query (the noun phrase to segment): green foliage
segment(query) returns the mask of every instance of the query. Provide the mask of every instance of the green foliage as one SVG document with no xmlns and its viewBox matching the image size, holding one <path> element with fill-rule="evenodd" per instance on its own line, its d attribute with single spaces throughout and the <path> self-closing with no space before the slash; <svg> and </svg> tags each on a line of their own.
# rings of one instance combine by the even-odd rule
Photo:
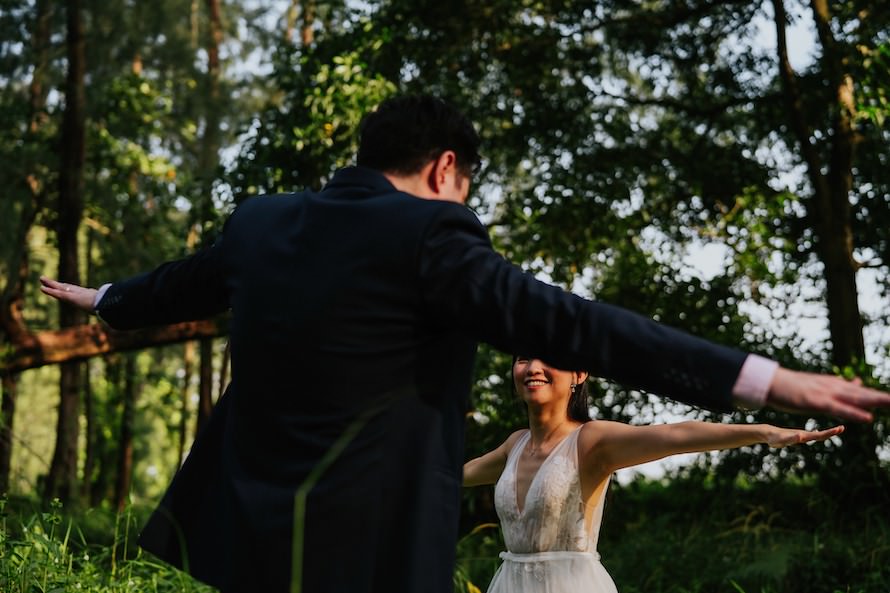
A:
<svg viewBox="0 0 890 593">
<path fill-rule="evenodd" d="M 335 169 L 351 164 L 357 148 L 357 129 L 362 116 L 395 91 L 395 85 L 370 67 L 362 55 L 379 48 L 381 41 L 372 39 L 365 48 L 361 46 L 361 39 L 371 37 L 372 26 L 364 23 L 356 34 L 358 47 L 340 54 L 327 55 L 327 48 L 303 52 L 286 45 L 276 55 L 274 75 L 280 94 L 260 117 L 256 128 L 244 143 L 237 167 L 229 178 L 236 196 L 259 193 L 274 193 L 320 187 Z"/>
<path fill-rule="evenodd" d="M 879 511 L 880 502 L 853 517 L 840 512 L 839 503 L 823 492 L 810 480 L 718 486 L 701 473 L 665 484 L 637 482 L 611 492 L 600 546 L 604 562 L 623 591 L 707 591 L 732 590 L 730 583 L 747 591 L 798 593 L 808 591 L 882 591 L 888 575 L 886 568 L 890 527 Z"/>
<path fill-rule="evenodd" d="M 145 555 L 134 546 L 136 520 L 130 510 L 115 516 L 100 515 L 96 512 L 76 518 L 63 514 L 60 502 L 54 500 L 45 511 L 31 510 L 28 502 L 23 500 L 9 501 L 4 496 L 0 501 L 0 589 L 5 593 L 56 592 L 83 591 L 87 593 L 209 593 L 214 590 L 198 583 L 183 573 L 160 563 Z"/>
<path fill-rule="evenodd" d="M 454 576 L 455 593 L 480 593 L 485 590 L 486 586 L 491 580 L 500 562 L 498 555 L 504 548 L 503 538 L 496 523 L 485 523 L 476 526 L 466 535 L 458 541 L 456 554 L 457 560 Z"/>
</svg>

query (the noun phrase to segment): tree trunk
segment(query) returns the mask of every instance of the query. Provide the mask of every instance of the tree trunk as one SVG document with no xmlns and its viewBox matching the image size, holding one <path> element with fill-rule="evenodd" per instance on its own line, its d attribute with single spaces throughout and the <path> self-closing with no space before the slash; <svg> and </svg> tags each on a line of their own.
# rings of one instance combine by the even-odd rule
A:
<svg viewBox="0 0 890 593">
<path fill-rule="evenodd" d="M 22 317 L 25 284 L 28 278 L 28 239 L 32 225 L 41 208 L 44 189 L 36 174 L 36 163 L 25 163 L 26 177 L 22 180 L 23 195 L 28 196 L 16 233 L 15 250 L 7 264 L 10 275 L 0 295 L 0 331 L 3 335 L 0 344 L 33 344 L 33 338 Z M 29 85 L 29 115 L 28 136 L 34 138 L 45 120 L 45 108 L 47 93 L 45 82 L 47 68 L 51 10 L 49 0 L 38 0 L 36 4 L 32 38 L 35 58 L 33 73 Z M 2 377 L 3 388 L 0 427 L 0 492 L 6 492 L 9 484 L 9 472 L 12 453 L 14 412 L 18 375 Z"/>
<path fill-rule="evenodd" d="M 220 91 L 221 65 L 219 55 L 219 47 L 222 41 L 222 27 L 219 0 L 206 0 L 209 17 L 209 34 L 206 49 L 208 58 L 206 78 L 205 111 L 205 124 L 199 154 L 199 181 L 200 223 L 205 224 L 212 219 L 213 211 L 212 191 L 215 172 L 219 166 L 220 134 L 220 107 L 221 98 Z M 207 233 L 202 233 L 202 242 L 207 240 Z"/>
<path fill-rule="evenodd" d="M 9 493 L 13 430 L 13 424 L 15 412 L 16 391 L 19 375 L 6 375 L 0 381 L 2 388 L 2 405 L 0 405 L 0 495 Z"/>
<path fill-rule="evenodd" d="M 50 37 L 51 14 L 51 0 L 37 0 L 35 6 L 34 32 L 32 37 L 35 54 L 34 72 L 29 85 L 29 94 L 31 115 L 29 125 L 29 130 L 33 135 L 37 132 L 45 119 L 45 105 L 48 92 L 45 84 L 46 72 L 48 65 L 48 52 Z"/>
<path fill-rule="evenodd" d="M 301 39 L 303 47 L 308 47 L 312 45 L 314 41 L 314 27 L 316 6 L 315 5 L 315 0 L 304 0 L 303 11 L 303 20 L 301 30 Z"/>
<path fill-rule="evenodd" d="M 199 377 L 199 397 L 196 421 L 195 436 L 197 437 L 201 430 L 206 424 L 212 411 L 213 403 L 212 399 L 213 387 L 213 341 L 209 339 L 200 340 L 200 347 L 199 354 L 200 358 Z"/>
<path fill-rule="evenodd" d="M 118 457 L 114 498 L 114 505 L 118 512 L 123 511 L 126 505 L 129 492 L 132 481 L 133 467 L 133 447 L 135 408 L 139 389 L 137 385 L 135 354 L 129 354 L 126 358 L 121 420 L 118 447 Z"/>
<path fill-rule="evenodd" d="M 214 177 L 219 165 L 220 135 L 220 93 L 221 65 L 219 55 L 219 48 L 222 42 L 222 26 L 219 0 L 205 0 L 208 13 L 209 33 L 206 46 L 207 62 L 205 104 L 205 125 L 199 148 L 199 170 L 202 176 L 198 180 L 198 223 L 201 228 L 201 241 L 206 244 L 211 238 L 212 222 L 214 218 L 212 194 Z M 199 345 L 199 397 L 195 435 L 197 436 L 209 417 L 212 407 L 213 379 L 213 343 L 211 339 L 202 339 Z"/>
<path fill-rule="evenodd" d="M 193 372 L 195 353 L 195 345 L 194 341 L 185 342 L 183 358 L 184 366 L 184 374 L 182 386 L 181 409 L 181 416 L 179 430 L 179 442 L 177 463 L 176 468 L 180 468 L 184 460 L 187 437 L 188 416 L 191 384 Z"/>
<path fill-rule="evenodd" d="M 92 480 L 95 461 L 95 453 L 94 449 L 96 426 L 92 386 L 91 367 L 87 361 L 83 366 L 83 394 L 84 404 L 83 409 L 85 424 L 84 453 L 84 461 L 81 485 L 81 500 L 89 500 L 90 486 Z M 92 263 L 93 259 L 94 233 L 93 228 L 87 228 L 86 256 L 86 286 L 93 286 L 93 270 Z"/>
<path fill-rule="evenodd" d="M 83 213 L 83 172 L 85 153 L 85 53 L 81 4 L 80 0 L 70 0 L 66 3 L 67 21 L 67 68 L 65 102 L 61 141 L 61 160 L 59 176 L 58 234 L 59 254 L 59 280 L 79 285 L 78 231 Z M 79 392 L 81 385 L 80 363 L 66 363 L 61 366 L 59 411 L 56 444 L 48 476 L 45 497 L 50 498 L 57 497 L 63 500 L 71 500 L 76 494 Z M 82 317 L 78 310 L 64 303 L 60 303 L 60 327 L 78 326 Z"/>
<path fill-rule="evenodd" d="M 285 26 L 284 39 L 287 44 L 292 44 L 297 18 L 299 14 L 299 10 L 300 0 L 291 0 L 291 1 L 285 14 Z"/>
<path fill-rule="evenodd" d="M 821 176 L 815 201 L 819 220 L 818 226 L 821 256 L 826 268 L 827 291 L 830 331 L 833 347 L 833 361 L 839 368 L 864 361 L 865 353 L 863 333 L 863 322 L 858 304 L 856 281 L 857 264 L 854 258 L 854 246 L 850 194 L 852 188 L 855 145 L 859 140 L 851 122 L 856 110 L 853 101 L 851 77 L 843 71 L 843 60 L 831 30 L 829 8 L 826 0 L 812 0 L 813 14 L 822 48 L 822 64 L 834 95 L 827 100 L 826 111 L 832 115 L 832 128 L 830 153 L 826 176 L 819 171 L 812 171 L 810 177 Z"/>
<path fill-rule="evenodd" d="M 859 307 L 856 280 L 858 265 L 855 261 L 850 194 L 852 188 L 854 157 L 858 136 L 852 124 L 855 107 L 852 94 L 852 78 L 844 69 L 843 58 L 832 33 L 828 3 L 824 0 L 813 0 L 811 5 L 822 50 L 821 63 L 830 87 L 831 95 L 826 97 L 825 108 L 833 131 L 828 135 L 830 161 L 826 164 L 813 140 L 813 126 L 807 121 L 803 105 L 803 96 L 788 57 L 785 33 L 787 19 L 783 0 L 773 0 L 775 14 L 780 71 L 792 128 L 799 144 L 814 194 L 806 207 L 817 239 L 817 253 L 825 268 L 826 294 L 833 365 L 842 369 L 853 366 L 858 372 L 865 364 L 863 321 Z M 844 446 L 835 457 L 838 471 L 848 480 L 878 482 L 881 474 L 877 454 L 878 439 L 873 426 L 850 424 L 844 435 Z M 839 476 L 833 475 L 828 481 L 834 481 Z"/>
<path fill-rule="evenodd" d="M 825 184 L 827 199 L 819 200 L 819 214 L 827 241 L 820 240 L 822 258 L 826 269 L 827 293 L 830 332 L 833 348 L 832 362 L 839 368 L 853 367 L 857 373 L 867 372 L 864 341 L 864 324 L 859 307 L 856 274 L 859 266 L 854 257 L 854 243 L 850 197 L 852 188 L 855 150 L 860 138 L 853 125 L 856 109 L 853 94 L 853 80 L 845 65 L 845 61 L 831 28 L 831 17 L 827 0 L 812 0 L 813 17 L 822 48 L 822 63 L 832 90 L 829 112 L 833 114 L 830 154 Z M 880 442 L 873 426 L 853 423 L 848 426 L 844 436 L 844 446 L 839 454 L 843 476 L 851 477 L 862 485 L 871 484 L 874 488 L 865 488 L 864 492 L 878 493 L 888 485 L 887 474 L 881 469 L 877 451 Z"/>
<path fill-rule="evenodd" d="M 96 425 L 94 396 L 92 388 L 91 367 L 89 363 L 85 363 L 83 367 L 84 371 L 84 384 L 83 388 L 85 424 L 84 461 L 81 485 L 81 500 L 89 500 L 91 485 L 95 468 L 95 448 L 97 427 Z"/>
<path fill-rule="evenodd" d="M 310 46 L 314 41 L 314 31 L 315 13 L 316 9 L 314 0 L 303 0 L 302 21 L 300 28 L 300 32 L 301 42 L 304 47 Z M 284 40 L 290 45 L 293 41 L 293 36 L 300 14 L 301 3 L 300 0 L 291 0 L 288 8 L 285 14 L 285 25 Z"/>
<path fill-rule="evenodd" d="M 841 105 L 840 98 L 845 94 L 846 78 L 840 75 L 833 39 L 826 21 L 827 13 L 814 12 L 823 48 L 823 67 L 835 89 L 835 96 L 827 100 L 826 113 L 832 114 L 831 162 L 825 164 L 812 138 L 813 126 L 807 121 L 797 77 L 790 64 L 785 33 L 787 19 L 783 0 L 773 0 L 775 15 L 780 69 L 791 125 L 798 142 L 812 187 L 813 195 L 807 208 L 818 240 L 818 254 L 824 265 L 827 288 L 826 301 L 829 318 L 829 327 L 833 349 L 832 362 L 842 368 L 864 358 L 863 323 L 858 306 L 855 274 L 857 267 L 854 258 L 849 194 L 852 182 L 853 151 L 855 139 L 850 120 L 849 105 Z"/>
<path fill-rule="evenodd" d="M 115 475 L 118 460 L 114 444 L 104 431 L 97 431 L 94 447 L 95 455 L 95 468 L 89 488 L 90 496 L 90 507 L 100 506 L 102 502 L 112 497 L 111 487 L 112 479 L 117 482 Z M 113 403 L 122 399 L 122 362 L 120 356 L 109 356 L 104 358 L 106 383 L 110 386 L 104 401 L 96 400 L 95 412 L 97 417 L 102 419 L 106 424 L 110 424 L 110 419 L 116 415 L 117 406 Z"/>
</svg>

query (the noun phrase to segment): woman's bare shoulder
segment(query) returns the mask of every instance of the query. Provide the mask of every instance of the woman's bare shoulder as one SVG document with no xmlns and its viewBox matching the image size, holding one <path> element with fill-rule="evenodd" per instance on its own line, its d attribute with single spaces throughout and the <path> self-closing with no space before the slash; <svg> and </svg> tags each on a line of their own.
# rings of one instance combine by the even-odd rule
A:
<svg viewBox="0 0 890 593">
<path fill-rule="evenodd" d="M 619 430 L 623 427 L 627 427 L 627 423 L 607 420 L 595 419 L 586 422 L 582 425 L 579 437 L 583 438 L 585 437 L 589 438 L 598 436 L 615 430 Z"/>
<path fill-rule="evenodd" d="M 625 423 L 606 420 L 591 420 L 582 425 L 579 437 L 579 450 L 583 452 L 589 451 L 602 441 L 605 438 L 619 430 L 625 429 L 629 426 Z"/>
</svg>

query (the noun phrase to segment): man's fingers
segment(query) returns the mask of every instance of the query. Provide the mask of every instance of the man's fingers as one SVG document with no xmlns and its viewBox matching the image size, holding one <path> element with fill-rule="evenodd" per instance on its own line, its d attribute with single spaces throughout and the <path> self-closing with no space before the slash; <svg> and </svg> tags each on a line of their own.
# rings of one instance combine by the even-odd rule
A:
<svg viewBox="0 0 890 593">
<path fill-rule="evenodd" d="M 92 310 L 97 290 L 85 287 L 75 284 L 60 282 L 45 276 L 40 276 L 40 288 L 43 293 L 61 301 L 66 302 L 86 311 Z"/>
<path fill-rule="evenodd" d="M 840 399 L 835 399 L 828 407 L 825 411 L 830 414 L 843 419 L 856 422 L 870 422 L 874 419 L 871 413 L 857 405 L 850 404 Z"/>
<path fill-rule="evenodd" d="M 41 289 L 45 289 L 54 290 L 59 288 L 59 283 L 54 280 L 44 276 L 40 276 Z"/>
<path fill-rule="evenodd" d="M 71 293 L 74 286 L 72 285 L 60 282 L 45 276 L 40 276 L 41 288 L 45 293 L 53 295 L 63 295 L 66 293 Z"/>
<path fill-rule="evenodd" d="M 874 416 L 867 410 L 877 408 L 890 407 L 890 394 L 869 388 L 857 386 L 855 389 L 849 389 L 839 393 L 835 400 L 839 409 L 848 411 L 855 410 L 855 416 L 849 419 L 864 422 L 871 422 Z M 849 382 L 847 386 L 853 386 Z"/>
<path fill-rule="evenodd" d="M 41 284 L 49 288 L 56 289 L 63 289 L 71 286 L 53 279 L 46 276 L 41 276 L 40 279 Z"/>
<path fill-rule="evenodd" d="M 806 412 L 832 415 L 847 421 L 868 423 L 873 421 L 873 415 L 869 410 L 877 408 L 890 408 L 890 394 L 875 389 L 864 387 L 859 379 L 848 380 L 835 376 L 803 372 L 790 371 L 781 367 L 776 371 L 766 403 L 777 409 L 799 413 Z"/>
<path fill-rule="evenodd" d="M 40 286 L 42 292 L 51 296 L 65 300 L 70 300 L 72 296 L 70 287 L 55 287 L 47 285 Z"/>
<path fill-rule="evenodd" d="M 858 390 L 855 397 L 857 398 L 856 404 L 861 407 L 867 408 L 882 407 L 890 407 L 890 394 L 870 388 L 863 387 Z"/>
<path fill-rule="evenodd" d="M 825 380 L 813 385 L 814 389 L 806 395 L 807 403 L 802 406 L 808 407 L 812 410 L 835 416 L 845 420 L 857 422 L 873 422 L 873 416 L 868 408 L 890 405 L 890 395 L 873 389 L 862 387 L 851 381 L 837 377 L 825 377 Z"/>
<path fill-rule="evenodd" d="M 69 295 L 71 291 L 65 291 L 59 288 L 54 287 L 47 285 L 42 285 L 40 288 L 43 293 L 51 296 L 57 298 L 63 298 Z"/>
</svg>

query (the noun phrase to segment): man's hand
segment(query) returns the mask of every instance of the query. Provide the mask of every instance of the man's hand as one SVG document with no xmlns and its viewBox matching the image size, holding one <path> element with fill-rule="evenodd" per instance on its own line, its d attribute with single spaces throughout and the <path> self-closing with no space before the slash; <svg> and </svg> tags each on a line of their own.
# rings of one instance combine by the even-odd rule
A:
<svg viewBox="0 0 890 593">
<path fill-rule="evenodd" d="M 776 371 L 770 386 L 766 405 L 783 411 L 827 414 L 848 420 L 862 422 L 870 422 L 874 417 L 868 410 L 884 407 L 890 407 L 890 394 L 863 386 L 859 378 L 849 381 L 838 376 L 794 371 L 780 367 Z"/>
<path fill-rule="evenodd" d="M 83 287 L 77 285 L 58 282 L 45 276 L 41 276 L 40 279 L 41 284 L 40 288 L 43 293 L 57 299 L 71 304 L 88 312 L 92 312 L 94 308 L 94 302 L 98 291 L 95 289 Z"/>
</svg>

